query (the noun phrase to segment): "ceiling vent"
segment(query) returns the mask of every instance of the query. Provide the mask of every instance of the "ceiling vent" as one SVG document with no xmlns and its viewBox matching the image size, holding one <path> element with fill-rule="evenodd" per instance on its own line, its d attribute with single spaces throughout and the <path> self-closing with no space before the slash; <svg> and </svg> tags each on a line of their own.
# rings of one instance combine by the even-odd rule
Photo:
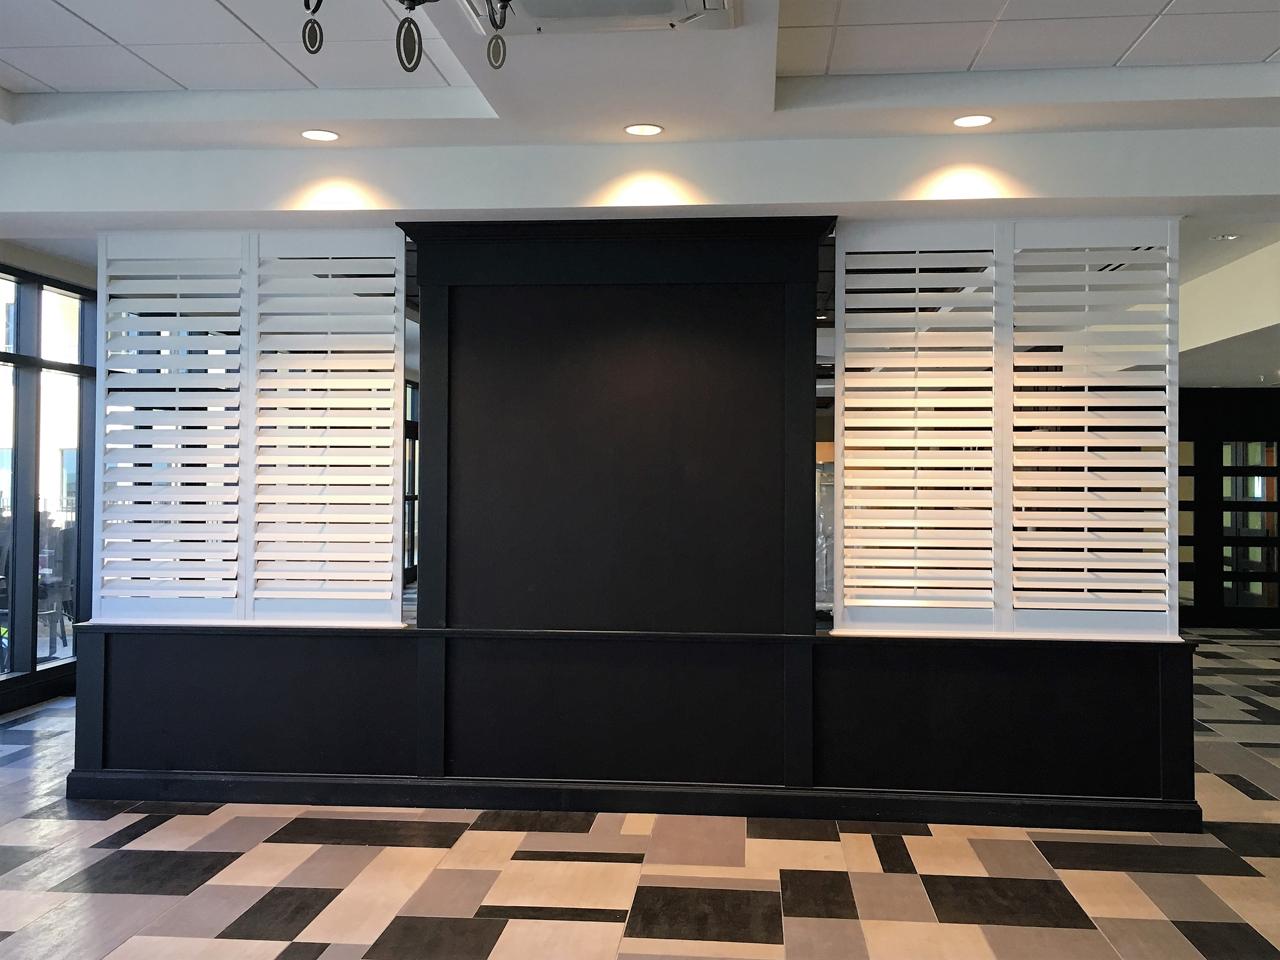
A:
<svg viewBox="0 0 1280 960">
<path fill-rule="evenodd" d="M 633 30 L 665 30 L 690 27 L 705 29 L 723 29 L 734 25 L 733 0 L 512 0 L 503 33 L 521 35 L 544 33 L 591 33 Z M 465 0 L 479 21 L 488 21 L 485 0 Z"/>
</svg>

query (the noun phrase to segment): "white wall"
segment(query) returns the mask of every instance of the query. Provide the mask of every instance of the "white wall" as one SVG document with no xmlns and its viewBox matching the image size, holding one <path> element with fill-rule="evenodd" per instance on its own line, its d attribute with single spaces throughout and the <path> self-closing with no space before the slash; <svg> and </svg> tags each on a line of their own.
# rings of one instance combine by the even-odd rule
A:
<svg viewBox="0 0 1280 960">
<path fill-rule="evenodd" d="M 1181 320 L 1179 348 L 1185 351 L 1280 322 L 1280 243 L 1274 243 L 1181 285 Z"/>
<path fill-rule="evenodd" d="M 0 264 L 43 275 L 52 279 L 93 289 L 96 285 L 96 272 L 94 266 L 78 263 L 28 248 L 8 241 L 0 240 Z"/>
</svg>

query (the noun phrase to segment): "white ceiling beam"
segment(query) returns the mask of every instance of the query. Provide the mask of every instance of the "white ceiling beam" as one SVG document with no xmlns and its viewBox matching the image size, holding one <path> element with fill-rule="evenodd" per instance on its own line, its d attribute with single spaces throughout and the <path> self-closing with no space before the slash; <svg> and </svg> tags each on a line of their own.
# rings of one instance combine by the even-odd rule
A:
<svg viewBox="0 0 1280 960">
<path fill-rule="evenodd" d="M 1268 161 L 1280 154 L 1280 127 L 1231 130 L 1090 132 L 1066 134 L 669 144 L 410 148 L 391 150 L 62 151 L 0 153 L 0 230 L 10 237 L 72 235 L 68 230 L 164 224 L 186 227 L 329 220 L 384 225 L 401 218 L 592 216 L 623 213 L 824 213 L 902 218 L 950 213 L 984 217 L 994 210 L 1069 216 L 1123 212 L 1165 214 L 1280 209 L 1280 166 Z"/>
</svg>

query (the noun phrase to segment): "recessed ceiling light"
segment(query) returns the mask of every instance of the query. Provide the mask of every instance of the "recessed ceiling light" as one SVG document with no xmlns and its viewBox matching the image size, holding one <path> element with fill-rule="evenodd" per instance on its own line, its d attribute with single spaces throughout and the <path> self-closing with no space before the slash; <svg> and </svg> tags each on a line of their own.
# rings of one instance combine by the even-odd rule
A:
<svg viewBox="0 0 1280 960">
<path fill-rule="evenodd" d="M 824 321 L 828 319 L 828 315 L 817 315 L 815 319 Z"/>
<path fill-rule="evenodd" d="M 986 115 L 968 115 L 955 118 L 953 122 L 955 126 L 963 128 L 969 128 L 982 127 L 993 123 L 993 117 Z"/>
<path fill-rule="evenodd" d="M 624 128 L 626 133 L 635 136 L 647 137 L 654 136 L 661 134 L 664 130 L 662 126 L 651 123 L 639 123 L 629 125 Z"/>
<path fill-rule="evenodd" d="M 313 129 L 302 131 L 302 137 L 308 140 L 322 142 L 331 142 L 339 139 L 339 134 L 326 130 Z"/>
<path fill-rule="evenodd" d="M 1221 234 L 1213 236 L 1212 239 L 1216 241 L 1234 241 L 1241 237 L 1237 234 L 1232 234 L 1228 233 L 1226 234 Z"/>
</svg>

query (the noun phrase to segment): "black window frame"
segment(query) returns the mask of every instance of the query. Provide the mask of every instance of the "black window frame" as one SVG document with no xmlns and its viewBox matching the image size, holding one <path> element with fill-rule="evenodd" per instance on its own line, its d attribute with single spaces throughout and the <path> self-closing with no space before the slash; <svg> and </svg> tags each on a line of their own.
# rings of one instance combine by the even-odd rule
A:
<svg viewBox="0 0 1280 960">
<path fill-rule="evenodd" d="M 40 664 L 36 647 L 38 634 L 39 473 L 40 387 L 42 374 L 47 371 L 67 373 L 79 377 L 79 454 L 77 458 L 77 534 L 76 583 L 73 606 L 75 624 L 90 620 L 95 499 L 94 495 L 96 409 L 97 295 L 96 290 L 0 262 L 0 276 L 15 283 L 14 351 L 0 350 L 0 363 L 13 370 L 12 534 L 9 555 L 9 672 L 0 675 L 0 712 L 73 691 L 76 661 L 74 644 L 68 657 Z M 78 363 L 44 360 L 40 355 L 42 311 L 41 291 L 48 289 L 80 299 Z"/>
</svg>

